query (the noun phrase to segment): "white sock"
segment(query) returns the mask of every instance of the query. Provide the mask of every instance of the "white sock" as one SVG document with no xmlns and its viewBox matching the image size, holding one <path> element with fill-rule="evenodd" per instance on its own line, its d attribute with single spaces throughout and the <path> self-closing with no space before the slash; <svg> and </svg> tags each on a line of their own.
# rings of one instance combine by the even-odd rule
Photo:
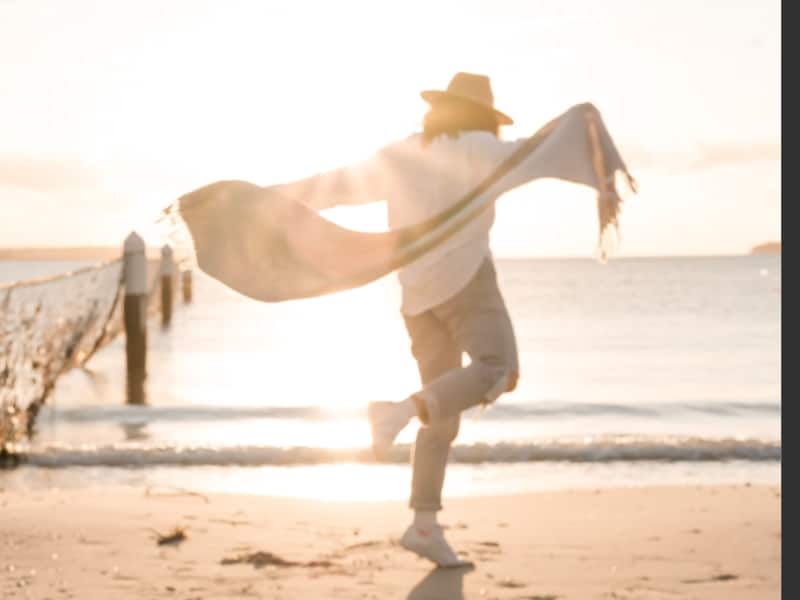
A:
<svg viewBox="0 0 800 600">
<path fill-rule="evenodd" d="M 429 529 L 438 526 L 437 517 L 437 512 L 435 511 L 416 510 L 414 516 L 414 526 L 423 529 Z"/>
<path fill-rule="evenodd" d="M 407 416 L 410 421 L 414 417 L 418 417 L 416 403 L 412 397 L 406 399 L 398 402 L 398 404 L 402 409 Z"/>
</svg>

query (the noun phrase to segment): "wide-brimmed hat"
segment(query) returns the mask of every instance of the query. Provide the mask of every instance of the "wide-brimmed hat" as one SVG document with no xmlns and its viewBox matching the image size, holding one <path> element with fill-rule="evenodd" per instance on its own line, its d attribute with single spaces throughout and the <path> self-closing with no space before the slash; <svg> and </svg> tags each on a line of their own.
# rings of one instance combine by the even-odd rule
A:
<svg viewBox="0 0 800 600">
<path fill-rule="evenodd" d="M 505 125 L 513 124 L 513 120 L 507 115 L 494 108 L 494 99 L 490 81 L 488 76 L 477 74 L 458 72 L 452 78 L 446 90 L 426 90 L 421 92 L 422 98 L 429 103 L 434 103 L 443 99 L 453 98 L 469 102 L 490 110 L 496 115 L 500 124 Z"/>
</svg>

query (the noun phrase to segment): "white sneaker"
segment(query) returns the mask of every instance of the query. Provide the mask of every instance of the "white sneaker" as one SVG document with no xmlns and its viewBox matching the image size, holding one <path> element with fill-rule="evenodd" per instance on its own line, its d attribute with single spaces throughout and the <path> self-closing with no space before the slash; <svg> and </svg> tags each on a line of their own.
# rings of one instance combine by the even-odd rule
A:
<svg viewBox="0 0 800 600">
<path fill-rule="evenodd" d="M 416 554 L 433 562 L 438 566 L 444 568 L 473 567 L 474 563 L 458 557 L 446 541 L 441 526 L 434 526 L 428 529 L 424 529 L 412 524 L 406 531 L 400 539 L 400 546 Z"/>
<path fill-rule="evenodd" d="M 405 408 L 399 403 L 387 401 L 380 402 L 369 402 L 368 407 L 368 417 L 372 433 L 373 449 L 377 458 L 381 457 L 393 444 L 396 437 L 409 422 L 410 418 Z"/>
</svg>

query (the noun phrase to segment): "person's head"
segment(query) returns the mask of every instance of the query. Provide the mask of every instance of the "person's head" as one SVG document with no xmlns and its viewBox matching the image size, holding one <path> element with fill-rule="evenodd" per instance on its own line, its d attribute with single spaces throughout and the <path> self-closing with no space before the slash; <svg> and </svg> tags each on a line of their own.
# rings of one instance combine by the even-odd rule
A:
<svg viewBox="0 0 800 600">
<path fill-rule="evenodd" d="M 425 145 L 441 134 L 456 138 L 462 131 L 487 131 L 499 137 L 499 126 L 513 123 L 511 118 L 493 107 L 493 95 L 489 78 L 484 75 L 459 72 L 451 80 L 446 90 L 427 90 L 420 94 L 430 107 L 424 118 L 422 138 Z"/>
</svg>

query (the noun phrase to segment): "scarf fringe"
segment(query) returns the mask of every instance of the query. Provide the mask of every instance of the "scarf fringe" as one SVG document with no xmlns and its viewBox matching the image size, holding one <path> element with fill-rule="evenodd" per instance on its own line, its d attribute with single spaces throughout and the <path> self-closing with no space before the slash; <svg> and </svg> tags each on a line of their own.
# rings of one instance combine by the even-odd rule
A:
<svg viewBox="0 0 800 600">
<path fill-rule="evenodd" d="M 617 189 L 616 174 L 621 171 L 625 179 L 628 189 L 634 194 L 638 193 L 638 184 L 628 171 L 623 169 L 608 173 L 606 156 L 599 138 L 598 123 L 600 116 L 596 108 L 592 106 L 585 114 L 587 125 L 587 131 L 592 155 L 591 160 L 597 183 L 597 205 L 598 227 L 597 255 L 600 262 L 605 263 L 612 252 L 621 240 L 621 235 L 619 223 L 619 216 L 622 210 L 623 200 Z"/>
</svg>

